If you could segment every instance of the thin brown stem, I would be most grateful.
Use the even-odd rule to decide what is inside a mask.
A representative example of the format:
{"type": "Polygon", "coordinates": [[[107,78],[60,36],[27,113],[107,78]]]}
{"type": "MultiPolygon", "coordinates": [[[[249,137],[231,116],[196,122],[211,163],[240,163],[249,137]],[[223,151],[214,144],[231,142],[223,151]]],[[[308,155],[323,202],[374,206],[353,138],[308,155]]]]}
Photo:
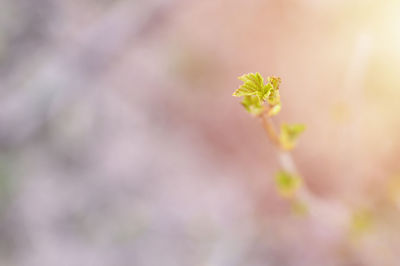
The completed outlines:
{"type": "Polygon", "coordinates": [[[275,145],[279,148],[281,148],[281,143],[279,137],[272,120],[271,117],[268,116],[267,112],[263,112],[260,116],[264,129],[268,136],[275,145]]]}

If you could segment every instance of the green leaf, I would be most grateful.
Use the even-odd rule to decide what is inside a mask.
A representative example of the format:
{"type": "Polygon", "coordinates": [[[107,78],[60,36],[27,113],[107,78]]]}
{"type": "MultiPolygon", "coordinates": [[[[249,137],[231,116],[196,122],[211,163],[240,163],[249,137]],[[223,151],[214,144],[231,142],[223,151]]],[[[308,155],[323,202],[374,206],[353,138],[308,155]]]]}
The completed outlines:
{"type": "Polygon", "coordinates": [[[268,77],[268,84],[272,85],[271,86],[268,97],[268,103],[273,106],[276,105],[278,105],[280,102],[279,86],[281,82],[281,79],[277,77],[268,77]]]}
{"type": "Polygon", "coordinates": [[[291,125],[287,124],[282,124],[281,127],[280,139],[282,147],[287,150],[289,150],[293,149],[299,136],[305,129],[305,125],[301,124],[295,124],[291,125]]]}
{"type": "Polygon", "coordinates": [[[258,73],[251,73],[240,76],[239,79],[240,80],[244,82],[244,84],[239,87],[233,94],[233,96],[239,97],[246,96],[250,96],[255,95],[259,97],[260,101],[262,101],[266,99],[268,93],[271,86],[264,85],[264,81],[261,75],[257,72],[258,73]]]}
{"type": "Polygon", "coordinates": [[[282,80],[278,77],[268,77],[268,81],[267,84],[264,84],[264,80],[262,76],[258,73],[250,73],[240,76],[239,80],[243,81],[243,83],[233,94],[233,96],[240,97],[247,97],[242,103],[246,110],[253,114],[259,114],[265,109],[261,106],[266,102],[267,102],[270,108],[269,109],[268,115],[271,116],[278,114],[281,108],[279,91],[279,87],[282,80]],[[258,101],[257,103],[256,98],[258,101]]]}
{"type": "Polygon", "coordinates": [[[263,104],[257,96],[244,96],[244,98],[242,102],[242,104],[248,112],[252,114],[257,115],[263,112],[264,108],[263,104]]]}
{"type": "Polygon", "coordinates": [[[275,179],[276,184],[278,192],[282,197],[289,198],[293,197],[298,189],[299,189],[302,183],[302,180],[298,175],[292,174],[286,171],[281,170],[276,174],[275,179]]]}
{"type": "Polygon", "coordinates": [[[280,95],[278,90],[274,90],[272,89],[269,94],[267,100],[268,98],[268,103],[273,106],[276,105],[278,105],[280,102],[280,95]]]}
{"type": "Polygon", "coordinates": [[[280,103],[274,106],[268,111],[268,115],[270,116],[274,116],[276,115],[280,112],[281,108],[281,104],[280,103]]]}

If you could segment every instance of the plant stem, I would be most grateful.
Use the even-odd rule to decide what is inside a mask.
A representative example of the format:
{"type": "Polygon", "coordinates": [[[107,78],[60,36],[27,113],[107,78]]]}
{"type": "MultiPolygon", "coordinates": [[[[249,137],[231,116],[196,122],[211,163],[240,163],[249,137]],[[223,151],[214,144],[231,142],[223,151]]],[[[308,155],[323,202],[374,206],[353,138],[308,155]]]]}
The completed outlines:
{"type": "MultiPolygon", "coordinates": [[[[316,196],[312,193],[304,182],[297,194],[297,199],[309,206],[309,211],[310,215],[318,220],[322,220],[326,224],[330,224],[334,226],[347,224],[349,217],[349,210],[339,202],[324,200],[316,196]]],[[[278,156],[279,162],[283,170],[287,171],[287,172],[301,176],[297,168],[294,160],[290,152],[282,148],[282,146],[272,118],[269,116],[267,110],[260,115],[264,129],[266,133],[278,150],[278,156]]]]}
{"type": "Polygon", "coordinates": [[[264,111],[264,112],[260,114],[260,116],[264,129],[268,136],[275,145],[280,149],[281,149],[281,143],[278,135],[274,125],[272,119],[267,113],[267,111],[264,111]]]}

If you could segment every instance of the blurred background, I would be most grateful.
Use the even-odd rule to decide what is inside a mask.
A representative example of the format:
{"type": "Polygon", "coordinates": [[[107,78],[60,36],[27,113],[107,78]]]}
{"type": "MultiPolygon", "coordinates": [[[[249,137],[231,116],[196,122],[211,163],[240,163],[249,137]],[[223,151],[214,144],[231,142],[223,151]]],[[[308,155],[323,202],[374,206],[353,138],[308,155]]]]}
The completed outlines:
{"type": "Polygon", "coordinates": [[[371,0],[204,0],[200,1],[166,0],[14,0],[0,0],[0,265],[9,266],[176,266],[261,266],[400,265],[400,138],[400,2],[371,0]],[[332,205],[321,219],[294,215],[288,202],[277,194],[273,177],[280,167],[276,152],[263,131],[259,120],[250,116],[231,93],[242,83],[236,77],[249,72],[259,72],[264,76],[276,75],[282,78],[281,95],[283,109],[276,122],[303,123],[308,127],[293,153],[293,157],[310,191],[324,202],[336,201],[348,208],[352,219],[346,224],[335,224],[336,210],[332,205]]]}

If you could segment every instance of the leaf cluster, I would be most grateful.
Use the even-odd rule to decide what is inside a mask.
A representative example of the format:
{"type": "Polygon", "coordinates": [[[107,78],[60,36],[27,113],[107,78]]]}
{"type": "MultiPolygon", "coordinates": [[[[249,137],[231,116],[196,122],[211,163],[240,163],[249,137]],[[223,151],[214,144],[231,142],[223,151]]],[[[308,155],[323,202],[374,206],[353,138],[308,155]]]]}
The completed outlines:
{"type": "Polygon", "coordinates": [[[258,73],[250,73],[240,76],[239,80],[243,81],[243,83],[232,95],[238,97],[243,97],[242,104],[248,112],[254,115],[259,115],[264,112],[266,107],[265,104],[267,104],[269,108],[269,115],[272,116],[278,114],[281,108],[280,98],[279,91],[279,86],[281,82],[280,78],[276,77],[268,77],[267,82],[268,83],[264,83],[263,77],[258,73]]]}
{"type": "MultiPolygon", "coordinates": [[[[232,95],[238,97],[244,97],[241,103],[248,112],[254,115],[261,116],[267,115],[269,117],[277,115],[281,109],[281,104],[279,91],[281,82],[281,78],[272,76],[267,78],[266,84],[263,77],[258,73],[250,73],[240,76],[239,78],[243,83],[232,95]]],[[[280,143],[280,147],[285,150],[290,150],[294,148],[300,134],[305,130],[305,126],[300,124],[295,124],[291,125],[287,124],[283,124],[280,129],[281,133],[277,137],[280,143]]]]}

